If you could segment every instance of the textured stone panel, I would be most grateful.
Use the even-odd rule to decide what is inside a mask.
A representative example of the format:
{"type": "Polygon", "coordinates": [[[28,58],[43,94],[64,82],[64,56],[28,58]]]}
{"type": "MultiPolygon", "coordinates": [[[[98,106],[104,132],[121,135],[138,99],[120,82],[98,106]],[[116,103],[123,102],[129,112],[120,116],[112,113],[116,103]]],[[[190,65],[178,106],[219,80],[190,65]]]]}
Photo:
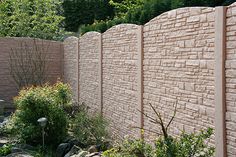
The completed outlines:
{"type": "MultiPolygon", "coordinates": [[[[145,24],[144,29],[144,112],[151,116],[155,116],[155,115],[148,103],[151,103],[161,114],[166,124],[168,123],[173,113],[176,103],[177,105],[177,113],[172,125],[170,126],[169,130],[170,134],[177,134],[184,130],[187,132],[193,132],[210,127],[214,128],[214,43],[214,8],[204,8],[183,8],[164,13],[145,24]]],[[[146,130],[156,130],[160,133],[160,127],[156,127],[145,117],[144,124],[145,131],[146,130]]],[[[146,131],[146,138],[152,140],[157,136],[150,132],[146,131]]],[[[214,143],[214,137],[212,137],[211,143],[214,143]]]]}
{"type": "Polygon", "coordinates": [[[228,157],[235,157],[236,155],[236,48],[236,36],[235,38],[236,32],[236,3],[235,3],[228,7],[227,7],[226,28],[227,32],[226,33],[226,61],[225,66],[226,72],[225,70],[226,80],[226,118],[227,148],[227,153],[228,157]]]}
{"type": "Polygon", "coordinates": [[[97,32],[89,32],[82,36],[79,40],[79,92],[79,99],[80,103],[84,102],[88,107],[90,107],[91,111],[96,112],[100,112],[101,108],[99,101],[100,100],[99,95],[99,49],[99,42],[101,34],[97,32]]]}
{"type": "Polygon", "coordinates": [[[79,47],[78,42],[79,42],[77,37],[68,37],[64,42],[64,81],[70,85],[72,89],[73,93],[73,101],[77,102],[78,100],[78,63],[78,49],[79,47]]]}
{"type": "Polygon", "coordinates": [[[138,55],[137,54],[138,49],[137,42],[137,30],[138,26],[131,24],[121,24],[113,27],[105,32],[102,37],[103,45],[103,102],[104,116],[110,121],[111,129],[113,136],[117,136],[122,139],[126,135],[130,135],[139,136],[139,130],[132,127],[137,126],[139,122],[138,115],[137,82],[138,55]]]}

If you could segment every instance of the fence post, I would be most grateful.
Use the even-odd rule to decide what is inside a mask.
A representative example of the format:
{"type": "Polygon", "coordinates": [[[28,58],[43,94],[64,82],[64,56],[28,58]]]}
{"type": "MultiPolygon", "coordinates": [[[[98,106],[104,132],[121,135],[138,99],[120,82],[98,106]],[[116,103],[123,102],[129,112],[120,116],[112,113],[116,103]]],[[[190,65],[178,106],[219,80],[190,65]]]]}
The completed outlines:
{"type": "Polygon", "coordinates": [[[216,7],[215,14],[215,131],[216,151],[216,157],[225,157],[227,156],[226,149],[226,132],[225,115],[226,110],[225,89],[225,67],[226,47],[226,8],[224,7],[216,7]]]}
{"type": "MultiPolygon", "coordinates": [[[[139,26],[137,31],[138,49],[138,107],[139,111],[142,111],[140,112],[139,113],[139,127],[142,129],[143,129],[144,125],[144,117],[142,113],[143,113],[143,26],[139,26]]],[[[141,129],[140,134],[141,138],[144,138],[142,132],[142,130],[141,129]]]]}
{"type": "Polygon", "coordinates": [[[63,42],[61,42],[60,47],[60,65],[61,63],[60,67],[61,65],[60,69],[61,68],[60,72],[62,72],[60,74],[60,78],[63,82],[64,80],[64,46],[63,42]]]}
{"type": "Polygon", "coordinates": [[[103,86],[102,88],[103,82],[103,75],[102,60],[103,56],[102,52],[103,54],[102,45],[102,34],[100,34],[99,37],[99,73],[98,71],[99,75],[99,100],[100,98],[99,103],[101,104],[99,104],[101,108],[100,107],[101,111],[100,110],[101,114],[102,116],[103,114],[103,89],[102,91],[103,86]]]}

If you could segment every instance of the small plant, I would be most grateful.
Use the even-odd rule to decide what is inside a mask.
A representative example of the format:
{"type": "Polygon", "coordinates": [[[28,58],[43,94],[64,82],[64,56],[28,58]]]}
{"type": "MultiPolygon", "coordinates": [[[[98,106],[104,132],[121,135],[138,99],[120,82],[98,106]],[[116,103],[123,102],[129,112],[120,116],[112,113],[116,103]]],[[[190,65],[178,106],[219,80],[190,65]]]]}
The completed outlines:
{"type": "Polygon", "coordinates": [[[108,133],[106,129],[107,123],[105,119],[99,114],[95,114],[92,116],[88,113],[88,109],[84,106],[82,106],[81,108],[80,106],[79,112],[76,114],[74,119],[72,119],[72,132],[73,132],[75,137],[86,147],[90,145],[100,145],[102,148],[103,146],[105,141],[108,136],[108,133]]]}
{"type": "Polygon", "coordinates": [[[12,145],[10,144],[6,144],[1,147],[0,148],[0,156],[5,156],[11,153],[11,151],[12,145]]]}
{"type": "Polygon", "coordinates": [[[143,139],[125,139],[122,143],[116,146],[116,147],[106,151],[103,154],[104,157],[152,157],[153,155],[153,148],[150,144],[146,143],[143,139]]]}
{"type": "Polygon", "coordinates": [[[201,131],[201,132],[197,134],[195,133],[188,134],[184,132],[181,134],[179,138],[174,138],[170,136],[167,139],[161,138],[158,139],[155,144],[156,148],[155,153],[157,157],[196,157],[194,156],[203,157],[212,157],[214,154],[214,147],[209,146],[207,145],[206,140],[210,138],[210,137],[213,133],[213,129],[209,128],[205,131],[201,131]]]}
{"type": "Polygon", "coordinates": [[[42,140],[41,133],[41,128],[38,123],[37,120],[42,117],[45,117],[49,120],[45,128],[45,144],[52,145],[56,145],[64,139],[67,134],[68,118],[66,113],[63,109],[63,105],[70,105],[71,95],[69,88],[69,86],[60,82],[55,83],[57,84],[51,86],[47,85],[47,84],[41,87],[32,87],[24,89],[20,91],[19,96],[14,99],[14,102],[16,105],[17,110],[16,111],[12,118],[14,124],[14,128],[16,136],[18,137],[20,141],[25,142],[31,144],[40,144],[42,140]]]}
{"type": "Polygon", "coordinates": [[[14,133],[14,128],[13,130],[14,124],[13,119],[13,115],[10,115],[8,120],[5,124],[0,127],[0,136],[7,137],[11,137],[14,133]]]}

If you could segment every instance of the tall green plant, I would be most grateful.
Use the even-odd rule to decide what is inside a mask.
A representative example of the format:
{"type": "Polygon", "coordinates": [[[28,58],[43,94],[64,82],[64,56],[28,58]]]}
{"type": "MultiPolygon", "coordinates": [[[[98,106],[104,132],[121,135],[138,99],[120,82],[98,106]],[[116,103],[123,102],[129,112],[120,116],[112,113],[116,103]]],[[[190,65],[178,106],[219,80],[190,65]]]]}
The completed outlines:
{"type": "Polygon", "coordinates": [[[96,114],[90,115],[88,112],[88,111],[87,107],[82,104],[78,113],[76,114],[74,119],[72,119],[72,130],[75,136],[85,147],[91,145],[100,145],[102,148],[105,143],[104,143],[108,136],[107,128],[107,122],[100,114],[96,114]]]}
{"type": "Polygon", "coordinates": [[[62,24],[63,17],[59,14],[61,13],[60,4],[61,4],[60,0],[2,0],[0,4],[0,37],[10,36],[17,37],[30,37],[46,39],[54,40],[58,40],[62,39],[63,29],[61,28],[62,24]]]}

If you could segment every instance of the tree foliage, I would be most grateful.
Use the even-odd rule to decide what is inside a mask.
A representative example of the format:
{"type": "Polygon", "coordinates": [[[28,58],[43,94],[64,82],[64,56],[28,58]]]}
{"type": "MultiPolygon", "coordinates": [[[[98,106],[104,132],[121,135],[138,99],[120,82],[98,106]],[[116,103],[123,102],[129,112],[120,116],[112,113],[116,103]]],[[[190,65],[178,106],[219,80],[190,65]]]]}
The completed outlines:
{"type": "Polygon", "coordinates": [[[62,31],[61,27],[62,21],[65,18],[59,15],[61,13],[60,4],[61,4],[59,0],[2,0],[0,4],[0,37],[10,36],[19,37],[35,37],[44,39],[57,40],[61,39],[62,31]]]}
{"type": "Polygon", "coordinates": [[[131,10],[137,9],[143,5],[144,4],[144,0],[124,0],[120,2],[115,2],[117,1],[110,0],[109,2],[115,9],[116,16],[121,17],[125,16],[128,11],[131,10]]]}
{"type": "Polygon", "coordinates": [[[167,11],[178,8],[182,7],[201,6],[208,6],[212,7],[222,5],[228,5],[236,1],[234,0],[181,0],[124,0],[120,1],[110,0],[110,4],[115,8],[115,12],[116,16],[115,18],[111,20],[111,19],[99,21],[99,20],[94,23],[91,25],[84,25],[80,27],[80,33],[84,33],[88,31],[94,31],[103,32],[113,26],[112,24],[117,25],[116,21],[121,21],[124,23],[144,24],[153,18],[167,11]]]}
{"type": "Polygon", "coordinates": [[[78,31],[79,26],[83,24],[92,24],[96,18],[96,20],[103,20],[111,18],[113,18],[114,14],[113,7],[109,4],[109,0],[64,0],[63,4],[64,14],[65,18],[66,16],[65,23],[65,28],[67,31],[71,31],[75,32],[78,31]]]}

